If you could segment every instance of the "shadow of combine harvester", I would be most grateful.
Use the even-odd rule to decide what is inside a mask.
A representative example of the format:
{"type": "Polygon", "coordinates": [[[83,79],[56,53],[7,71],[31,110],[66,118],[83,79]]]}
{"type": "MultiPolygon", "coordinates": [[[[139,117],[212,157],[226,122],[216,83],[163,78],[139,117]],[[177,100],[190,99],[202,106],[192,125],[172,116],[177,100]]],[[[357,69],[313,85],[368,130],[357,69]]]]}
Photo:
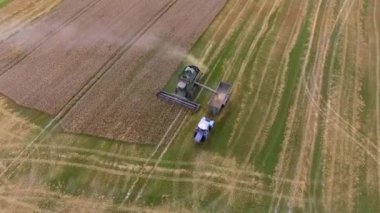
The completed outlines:
{"type": "Polygon", "coordinates": [[[209,116],[202,118],[198,125],[194,134],[194,138],[197,143],[202,142],[206,140],[209,132],[214,125],[214,121],[210,117],[216,116],[227,103],[230,95],[231,89],[231,85],[225,82],[221,81],[216,89],[213,89],[205,85],[200,83],[200,81],[202,74],[199,68],[193,65],[189,65],[184,68],[178,78],[177,84],[174,92],[161,91],[157,93],[157,97],[168,102],[174,103],[182,106],[190,110],[195,112],[200,109],[200,104],[194,101],[195,94],[197,90],[197,87],[201,87],[213,93],[208,105],[209,111],[209,116]],[[209,123],[206,130],[206,121],[209,123]]]}

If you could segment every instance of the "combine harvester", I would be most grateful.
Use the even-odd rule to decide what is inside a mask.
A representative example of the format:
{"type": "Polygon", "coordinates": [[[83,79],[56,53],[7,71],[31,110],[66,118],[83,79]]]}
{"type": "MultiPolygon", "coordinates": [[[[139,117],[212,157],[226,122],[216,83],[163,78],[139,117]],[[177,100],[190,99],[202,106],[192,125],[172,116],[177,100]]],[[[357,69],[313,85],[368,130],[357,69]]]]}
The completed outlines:
{"type": "Polygon", "coordinates": [[[202,118],[194,132],[194,140],[198,143],[205,141],[214,125],[214,121],[207,117],[213,117],[217,115],[226,104],[229,98],[231,89],[231,85],[225,82],[220,82],[217,88],[213,89],[205,85],[200,83],[200,79],[202,74],[199,68],[193,65],[189,65],[184,68],[179,76],[175,91],[174,93],[167,92],[162,90],[157,93],[157,97],[163,100],[173,103],[178,104],[186,108],[195,112],[199,110],[200,104],[194,101],[195,95],[198,88],[196,87],[201,87],[213,93],[208,105],[209,111],[210,116],[202,118]]]}

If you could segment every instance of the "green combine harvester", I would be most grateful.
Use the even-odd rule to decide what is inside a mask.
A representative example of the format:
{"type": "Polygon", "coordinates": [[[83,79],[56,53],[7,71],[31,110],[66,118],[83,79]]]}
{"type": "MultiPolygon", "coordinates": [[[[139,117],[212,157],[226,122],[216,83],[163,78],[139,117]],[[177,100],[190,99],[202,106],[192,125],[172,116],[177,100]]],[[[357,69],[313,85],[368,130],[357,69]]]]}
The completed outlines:
{"type": "Polygon", "coordinates": [[[168,102],[175,103],[195,112],[199,110],[200,104],[194,101],[196,90],[197,92],[197,87],[202,87],[213,93],[208,105],[209,109],[209,116],[204,116],[199,123],[194,132],[194,139],[196,143],[200,143],[204,142],[207,138],[215,122],[210,117],[217,115],[226,104],[229,98],[231,89],[231,85],[225,82],[220,82],[217,88],[213,89],[205,85],[200,83],[202,73],[201,73],[199,68],[193,65],[189,65],[184,68],[178,78],[177,84],[174,92],[170,93],[171,92],[161,91],[157,93],[157,97],[168,102]]]}
{"type": "Polygon", "coordinates": [[[200,79],[202,74],[199,68],[193,65],[190,65],[185,67],[179,76],[175,91],[172,93],[161,90],[161,91],[157,93],[157,97],[163,100],[180,105],[186,108],[195,112],[199,110],[200,104],[194,101],[196,91],[197,87],[201,87],[206,89],[214,94],[209,102],[209,111],[211,115],[215,115],[219,113],[221,109],[225,106],[229,98],[231,88],[230,84],[224,82],[220,82],[217,89],[213,89],[205,85],[200,83],[200,79]]]}

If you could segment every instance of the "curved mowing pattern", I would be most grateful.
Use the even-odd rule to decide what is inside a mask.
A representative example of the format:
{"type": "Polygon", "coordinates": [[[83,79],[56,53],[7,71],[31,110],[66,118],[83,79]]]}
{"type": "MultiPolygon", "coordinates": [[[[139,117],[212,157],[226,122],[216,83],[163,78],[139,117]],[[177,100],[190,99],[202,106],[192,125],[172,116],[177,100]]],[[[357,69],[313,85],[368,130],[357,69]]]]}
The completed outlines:
{"type": "MultiPolygon", "coordinates": [[[[128,145],[93,137],[63,134],[57,126],[41,134],[50,120],[43,115],[17,107],[8,100],[0,99],[0,123],[1,147],[0,156],[3,190],[0,194],[0,200],[8,209],[33,210],[54,210],[82,208],[91,208],[91,202],[95,211],[117,210],[121,211],[208,212],[289,212],[379,212],[380,208],[378,201],[380,197],[379,97],[380,43],[379,35],[380,23],[380,7],[376,0],[342,0],[338,1],[318,0],[299,1],[295,0],[237,0],[228,2],[208,29],[185,58],[184,64],[196,62],[205,72],[203,81],[214,88],[220,80],[233,83],[232,95],[228,104],[216,120],[216,124],[207,143],[197,147],[192,140],[192,132],[200,118],[208,109],[201,107],[198,113],[193,114],[184,110],[173,110],[172,119],[160,133],[155,146],[128,145]],[[37,142],[25,148],[35,136],[41,135],[37,142]]],[[[210,94],[201,92],[196,100],[206,107],[210,94]]]]}

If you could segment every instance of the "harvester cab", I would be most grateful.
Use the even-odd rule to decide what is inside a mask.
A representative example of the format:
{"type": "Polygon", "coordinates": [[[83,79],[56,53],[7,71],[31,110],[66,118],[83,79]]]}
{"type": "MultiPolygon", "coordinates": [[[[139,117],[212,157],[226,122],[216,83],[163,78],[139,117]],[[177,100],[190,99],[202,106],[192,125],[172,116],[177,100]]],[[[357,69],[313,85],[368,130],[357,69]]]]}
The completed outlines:
{"type": "Polygon", "coordinates": [[[190,66],[185,67],[185,68],[179,77],[176,88],[175,93],[177,95],[181,97],[184,97],[188,99],[193,99],[194,95],[194,92],[196,84],[195,83],[200,79],[201,75],[201,73],[198,67],[190,65],[192,66],[190,66]]]}

